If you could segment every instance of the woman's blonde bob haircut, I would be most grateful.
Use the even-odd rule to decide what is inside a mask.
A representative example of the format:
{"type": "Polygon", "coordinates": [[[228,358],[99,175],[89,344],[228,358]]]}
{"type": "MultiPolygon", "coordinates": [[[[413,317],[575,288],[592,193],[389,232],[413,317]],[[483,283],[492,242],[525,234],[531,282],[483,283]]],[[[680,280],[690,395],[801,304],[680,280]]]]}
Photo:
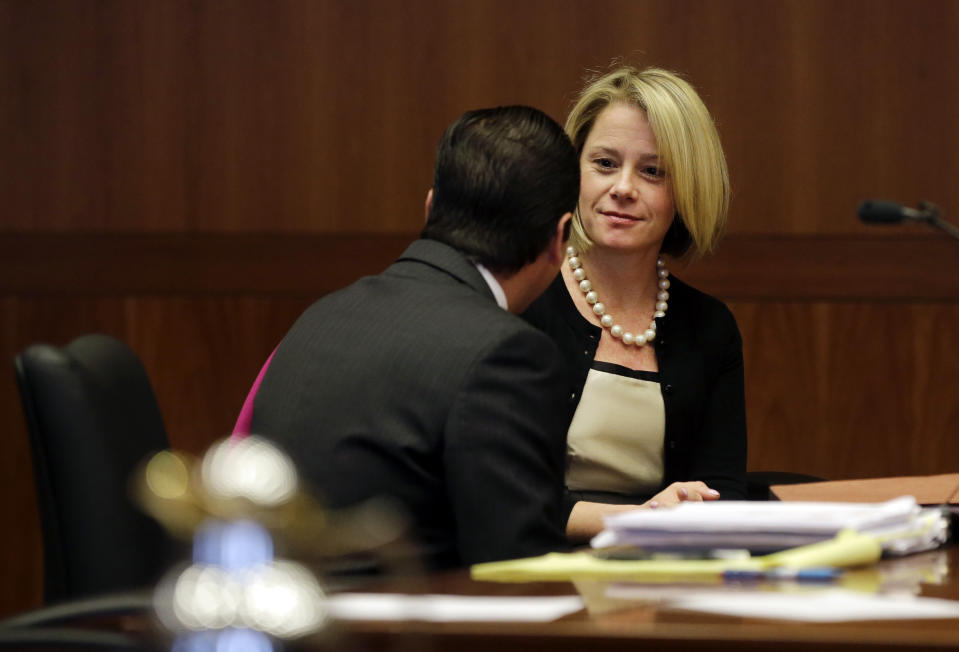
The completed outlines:
{"type": "MultiPolygon", "coordinates": [[[[565,129],[580,157],[588,135],[600,113],[611,104],[621,102],[636,106],[644,111],[657,141],[660,159],[671,183],[677,215],[663,242],[662,252],[676,258],[691,260],[712,252],[722,235],[729,206],[730,187],[726,161],[717,131],[708,110],[693,87],[674,73],[659,68],[648,68],[641,71],[624,65],[589,82],[580,94],[567,119],[565,129]]],[[[586,235],[578,209],[573,218],[571,244],[581,251],[587,251],[593,244],[586,235]]]]}

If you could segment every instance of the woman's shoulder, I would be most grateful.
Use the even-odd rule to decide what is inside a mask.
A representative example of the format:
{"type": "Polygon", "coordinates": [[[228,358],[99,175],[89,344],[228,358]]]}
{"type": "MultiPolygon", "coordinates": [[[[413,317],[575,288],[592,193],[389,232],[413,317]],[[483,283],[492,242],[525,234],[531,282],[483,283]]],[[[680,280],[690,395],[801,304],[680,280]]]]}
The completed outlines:
{"type": "Polygon", "coordinates": [[[719,312],[729,312],[729,309],[723,301],[707,293],[698,289],[687,283],[675,275],[671,275],[669,292],[670,294],[670,304],[674,301],[688,307],[719,312]]]}
{"type": "Polygon", "coordinates": [[[738,327],[733,313],[723,301],[694,287],[675,276],[670,276],[669,301],[669,310],[672,317],[682,317],[682,321],[695,325],[695,329],[701,333],[718,332],[724,334],[731,330],[738,334],[738,327]]]}

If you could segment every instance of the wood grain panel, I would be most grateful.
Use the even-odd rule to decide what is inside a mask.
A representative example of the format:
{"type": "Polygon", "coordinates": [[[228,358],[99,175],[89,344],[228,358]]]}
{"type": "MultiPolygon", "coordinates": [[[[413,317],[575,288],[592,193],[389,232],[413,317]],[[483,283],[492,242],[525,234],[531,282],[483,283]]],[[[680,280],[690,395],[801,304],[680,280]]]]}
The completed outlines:
{"type": "Polygon", "coordinates": [[[688,74],[714,111],[727,147],[735,192],[731,230],[751,234],[864,233],[851,215],[860,199],[876,196],[911,203],[924,198],[959,211],[959,125],[952,114],[959,103],[959,4],[949,0],[926,0],[919,4],[885,0],[696,1],[608,0],[600,8],[588,0],[362,1],[317,0],[198,2],[184,0],[102,1],[43,0],[0,3],[0,163],[1,229],[165,231],[410,232],[418,228],[424,194],[431,180],[433,150],[444,127],[467,108],[509,103],[533,104],[562,119],[585,71],[621,55],[640,65],[656,64],[688,74]]]}
{"type": "Polygon", "coordinates": [[[416,236],[367,235],[289,236],[268,234],[204,236],[196,235],[0,235],[0,293],[81,294],[261,294],[316,297],[344,286],[363,275],[378,273],[399,256],[416,236]]]}
{"type": "Polygon", "coordinates": [[[310,302],[298,299],[271,299],[237,298],[199,299],[176,298],[168,299],[145,298],[125,301],[126,320],[125,327],[131,345],[140,353],[157,389],[158,400],[167,422],[172,445],[201,453],[213,440],[229,435],[245,397],[260,367],[294,321],[310,302]]]}
{"type": "Polygon", "coordinates": [[[0,550],[0,565],[6,579],[0,583],[0,615],[9,615],[25,609],[37,606],[42,603],[42,559],[39,514],[34,486],[33,468],[21,405],[15,386],[12,362],[21,318],[20,302],[3,296],[0,300],[0,354],[7,373],[0,374],[0,426],[5,434],[0,440],[0,474],[3,499],[0,503],[0,521],[6,534],[0,550]]]}
{"type": "Polygon", "coordinates": [[[895,239],[888,238],[847,236],[819,236],[772,237],[728,236],[716,255],[693,265],[688,271],[680,271],[681,275],[710,293],[731,300],[749,299],[775,301],[793,299],[827,301],[927,301],[959,299],[959,241],[943,237],[906,236],[895,239]]]}
{"type": "Polygon", "coordinates": [[[744,340],[750,444],[749,468],[791,470],[834,479],[953,472],[959,459],[959,441],[953,436],[959,429],[959,351],[947,343],[954,338],[959,320],[959,304],[863,303],[733,302],[744,340]]]}
{"type": "MultiPolygon", "coordinates": [[[[959,68],[949,63],[959,59],[956,41],[947,35],[959,30],[959,5],[948,1],[910,5],[862,0],[827,3],[795,1],[751,5],[739,15],[740,25],[723,24],[708,43],[717,48],[720,39],[733,54],[707,58],[714,74],[694,77],[733,86],[711,95],[729,157],[735,192],[732,229],[744,233],[850,233],[864,229],[847,218],[861,199],[879,196],[913,204],[918,200],[937,198],[954,213],[959,210],[954,179],[959,167],[959,136],[952,108],[959,99],[959,68]]],[[[714,3],[716,11],[726,10],[723,3],[714,3]]]]}
{"type": "MultiPolygon", "coordinates": [[[[0,293],[113,295],[120,294],[229,294],[316,297],[346,285],[361,276],[378,273],[398,257],[417,235],[376,235],[332,234],[320,236],[262,234],[250,235],[0,235],[0,293]]],[[[896,239],[869,237],[768,237],[728,236],[716,255],[675,272],[705,291],[730,300],[788,299],[819,300],[959,300],[959,243],[944,237],[917,235],[896,239]]]]}
{"type": "MultiPolygon", "coordinates": [[[[22,299],[7,297],[3,302],[5,327],[2,353],[10,362],[16,353],[32,343],[42,341],[63,345],[84,332],[104,332],[124,340],[137,352],[154,384],[161,410],[167,420],[170,438],[175,445],[192,451],[201,450],[214,439],[228,434],[248,389],[262,363],[309,301],[301,299],[262,299],[245,297],[189,298],[58,297],[22,299]]],[[[12,377],[2,384],[13,391],[12,377]]]]}

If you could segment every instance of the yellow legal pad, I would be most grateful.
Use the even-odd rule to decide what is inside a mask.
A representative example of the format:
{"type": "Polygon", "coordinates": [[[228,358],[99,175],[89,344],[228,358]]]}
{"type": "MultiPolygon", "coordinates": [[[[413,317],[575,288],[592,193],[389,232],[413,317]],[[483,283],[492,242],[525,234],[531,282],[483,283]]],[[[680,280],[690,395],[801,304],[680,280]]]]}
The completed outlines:
{"type": "Polygon", "coordinates": [[[875,563],[883,553],[877,537],[849,530],[841,532],[832,539],[771,554],[743,559],[674,560],[670,559],[628,560],[602,559],[589,552],[553,553],[537,557],[478,564],[471,566],[471,576],[474,580],[504,582],[567,581],[575,579],[596,579],[653,582],[692,582],[719,581],[725,571],[749,570],[761,571],[777,568],[799,569],[821,567],[847,568],[875,563]]]}

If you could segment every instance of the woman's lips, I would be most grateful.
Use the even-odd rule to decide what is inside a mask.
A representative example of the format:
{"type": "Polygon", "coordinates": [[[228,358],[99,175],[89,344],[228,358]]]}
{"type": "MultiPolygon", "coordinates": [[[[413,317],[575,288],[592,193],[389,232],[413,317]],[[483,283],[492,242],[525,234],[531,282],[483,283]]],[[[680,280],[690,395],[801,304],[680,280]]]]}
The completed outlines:
{"type": "Polygon", "coordinates": [[[622,222],[627,223],[636,222],[642,219],[628,214],[615,212],[610,212],[602,211],[601,213],[605,216],[611,220],[615,222],[622,222]]]}

